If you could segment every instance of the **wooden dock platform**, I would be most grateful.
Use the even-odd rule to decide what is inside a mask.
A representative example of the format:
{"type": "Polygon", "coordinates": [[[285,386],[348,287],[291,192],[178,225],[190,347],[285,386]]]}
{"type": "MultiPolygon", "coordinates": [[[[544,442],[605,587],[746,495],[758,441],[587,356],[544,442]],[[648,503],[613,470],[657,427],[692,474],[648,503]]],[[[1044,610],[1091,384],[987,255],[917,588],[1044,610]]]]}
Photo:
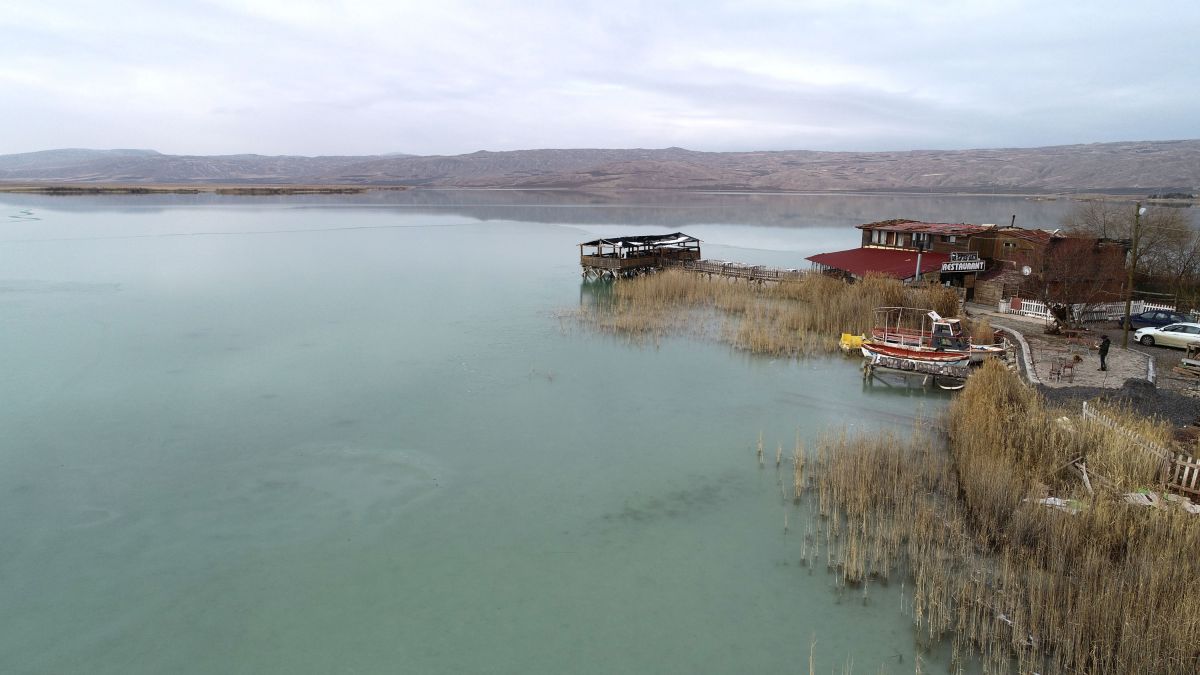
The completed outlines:
{"type": "Polygon", "coordinates": [[[678,232],[662,235],[638,235],[599,239],[580,244],[580,262],[585,279],[615,279],[635,276],[656,271],[672,264],[700,260],[700,239],[678,232]]]}
{"type": "Polygon", "coordinates": [[[674,261],[669,264],[671,268],[716,276],[721,276],[763,282],[776,282],[799,279],[809,272],[790,268],[778,268],[717,260],[696,260],[694,261],[674,261]]]}
{"type": "Polygon", "coordinates": [[[661,235],[637,235],[603,238],[579,244],[581,269],[585,279],[612,280],[637,276],[666,268],[681,269],[690,272],[758,282],[778,282],[802,278],[807,272],[792,268],[779,268],[716,260],[701,260],[700,240],[684,233],[675,232],[661,235]]]}
{"type": "Polygon", "coordinates": [[[881,374],[891,373],[906,377],[920,377],[923,386],[934,384],[943,389],[960,389],[972,372],[972,367],[951,365],[878,355],[863,359],[863,380],[871,381],[879,378],[881,374]]]}

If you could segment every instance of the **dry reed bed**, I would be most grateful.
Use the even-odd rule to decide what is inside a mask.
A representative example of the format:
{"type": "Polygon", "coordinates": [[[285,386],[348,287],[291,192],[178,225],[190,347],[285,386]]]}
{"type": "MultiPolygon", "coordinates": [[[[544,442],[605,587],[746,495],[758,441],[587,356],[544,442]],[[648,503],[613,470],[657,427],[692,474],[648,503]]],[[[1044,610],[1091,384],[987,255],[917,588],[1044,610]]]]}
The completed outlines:
{"type": "MultiPolygon", "coordinates": [[[[799,441],[793,453],[792,492],[796,501],[813,501],[801,546],[801,561],[835,570],[841,587],[867,585],[902,573],[912,586],[910,611],[923,647],[949,640],[956,668],[976,659],[985,672],[1094,673],[1200,673],[1200,579],[1195,553],[1200,550],[1200,518],[1176,509],[1160,510],[1130,506],[1121,500],[1120,491],[1155,483],[1158,464],[1110,429],[1055,412],[999,364],[989,363],[974,376],[948,412],[948,454],[941,439],[916,431],[909,440],[890,434],[824,437],[808,467],[799,441]],[[1061,467],[1080,456],[1101,476],[1090,495],[1079,478],[1061,467]],[[1078,510],[1058,510],[1035,502],[1048,494],[1070,499],[1078,510]]],[[[1141,424],[1146,434],[1163,434],[1162,426],[1125,415],[1124,424],[1141,424]]]]}
{"type": "Polygon", "coordinates": [[[764,284],[669,269],[660,273],[614,283],[610,300],[585,309],[583,316],[605,331],[639,337],[654,337],[692,330],[713,316],[721,323],[720,336],[738,348],[769,355],[794,355],[834,351],[841,332],[862,333],[872,328],[874,308],[885,306],[907,306],[934,309],[947,317],[957,314],[957,297],[953,291],[937,285],[910,287],[888,277],[871,277],[853,284],[819,274],[808,274],[798,280],[764,284]]]}

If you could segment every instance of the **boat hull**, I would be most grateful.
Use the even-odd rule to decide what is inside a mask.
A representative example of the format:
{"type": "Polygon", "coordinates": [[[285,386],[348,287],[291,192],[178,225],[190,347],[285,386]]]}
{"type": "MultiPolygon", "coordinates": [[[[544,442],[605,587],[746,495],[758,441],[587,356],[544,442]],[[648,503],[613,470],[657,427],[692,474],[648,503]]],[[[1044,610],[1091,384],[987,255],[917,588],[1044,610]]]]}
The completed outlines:
{"type": "Polygon", "coordinates": [[[921,362],[934,363],[946,365],[967,365],[971,359],[971,354],[966,352],[955,352],[937,351],[891,344],[882,344],[868,341],[863,343],[861,348],[863,355],[869,358],[878,355],[921,362]]]}
{"type": "Polygon", "coordinates": [[[972,363],[979,363],[990,357],[1002,356],[1005,352],[1004,348],[993,345],[972,345],[970,355],[972,363]]]}

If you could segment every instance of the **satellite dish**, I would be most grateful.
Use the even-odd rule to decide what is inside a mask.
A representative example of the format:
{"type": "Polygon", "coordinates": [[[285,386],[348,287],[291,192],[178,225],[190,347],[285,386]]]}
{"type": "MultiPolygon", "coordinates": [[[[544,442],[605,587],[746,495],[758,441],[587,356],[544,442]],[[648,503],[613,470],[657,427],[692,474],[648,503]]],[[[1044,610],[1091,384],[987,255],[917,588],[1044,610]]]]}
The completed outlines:
{"type": "Polygon", "coordinates": [[[1024,276],[1028,276],[1032,273],[1032,269],[1030,266],[1026,265],[1021,268],[1021,271],[1024,276]]]}
{"type": "Polygon", "coordinates": [[[1146,212],[1146,208],[1141,206],[1138,210],[1138,215],[1144,215],[1146,212]]]}

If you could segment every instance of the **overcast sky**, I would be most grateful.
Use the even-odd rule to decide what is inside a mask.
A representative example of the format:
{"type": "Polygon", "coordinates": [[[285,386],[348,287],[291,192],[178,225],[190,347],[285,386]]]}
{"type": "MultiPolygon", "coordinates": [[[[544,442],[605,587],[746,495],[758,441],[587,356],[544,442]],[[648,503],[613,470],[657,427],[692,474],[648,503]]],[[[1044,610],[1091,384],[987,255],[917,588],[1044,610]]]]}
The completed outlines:
{"type": "Polygon", "coordinates": [[[426,0],[418,2],[188,1],[10,0],[0,12],[0,154],[61,147],[150,148],[173,154],[371,154],[397,152],[434,154],[549,147],[681,147],[713,151],[775,149],[883,150],[1003,147],[1200,137],[1200,2],[1019,1],[820,0],[485,2],[426,0]]]}

